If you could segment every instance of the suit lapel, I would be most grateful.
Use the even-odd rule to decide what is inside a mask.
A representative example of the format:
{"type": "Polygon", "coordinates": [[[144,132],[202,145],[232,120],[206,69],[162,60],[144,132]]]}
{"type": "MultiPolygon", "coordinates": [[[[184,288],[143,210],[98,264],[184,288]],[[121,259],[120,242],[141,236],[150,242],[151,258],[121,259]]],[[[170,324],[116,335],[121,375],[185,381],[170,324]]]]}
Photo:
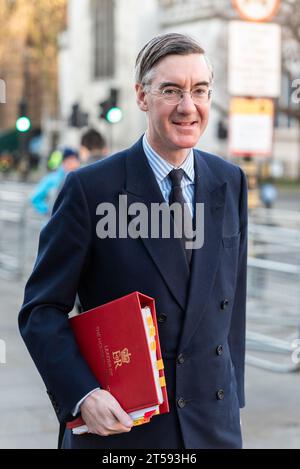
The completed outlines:
{"type": "Polygon", "coordinates": [[[214,281],[217,269],[221,244],[224,208],[226,189],[226,184],[218,180],[210,170],[205,160],[205,156],[201,155],[199,152],[195,152],[195,203],[204,203],[204,243],[201,249],[194,249],[191,270],[190,286],[183,329],[180,341],[180,346],[179,350],[183,351],[198,327],[205,311],[206,306],[214,281]]]}
{"type": "MultiPolygon", "coordinates": [[[[155,238],[151,237],[151,225],[149,219],[149,236],[141,240],[172,294],[182,309],[184,310],[186,306],[189,280],[190,275],[184,251],[180,240],[173,237],[169,239],[155,238]]],[[[145,204],[148,210],[148,214],[151,214],[151,203],[166,203],[142,147],[142,141],[141,139],[127,152],[126,163],[126,186],[122,194],[127,195],[128,208],[133,203],[139,202],[145,204]]]]}

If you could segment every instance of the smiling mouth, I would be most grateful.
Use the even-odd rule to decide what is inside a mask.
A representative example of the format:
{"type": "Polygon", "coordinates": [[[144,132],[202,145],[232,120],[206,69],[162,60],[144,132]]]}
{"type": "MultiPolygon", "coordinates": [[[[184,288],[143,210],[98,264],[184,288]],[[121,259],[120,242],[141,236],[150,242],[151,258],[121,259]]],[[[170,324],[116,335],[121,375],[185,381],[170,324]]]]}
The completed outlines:
{"type": "Polygon", "coordinates": [[[185,126],[194,126],[192,125],[197,124],[197,121],[194,121],[190,122],[173,122],[175,125],[187,127],[185,126]]]}

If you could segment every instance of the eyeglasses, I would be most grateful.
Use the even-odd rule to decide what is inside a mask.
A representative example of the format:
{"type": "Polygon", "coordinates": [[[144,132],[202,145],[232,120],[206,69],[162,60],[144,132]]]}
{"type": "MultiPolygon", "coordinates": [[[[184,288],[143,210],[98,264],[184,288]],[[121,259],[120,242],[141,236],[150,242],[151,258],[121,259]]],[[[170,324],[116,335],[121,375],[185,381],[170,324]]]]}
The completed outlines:
{"type": "Polygon", "coordinates": [[[181,102],[183,98],[185,93],[189,93],[194,104],[201,104],[209,101],[212,93],[211,89],[200,87],[194,89],[190,91],[172,87],[167,87],[161,90],[149,91],[151,94],[159,96],[163,99],[166,104],[177,105],[181,102]]]}

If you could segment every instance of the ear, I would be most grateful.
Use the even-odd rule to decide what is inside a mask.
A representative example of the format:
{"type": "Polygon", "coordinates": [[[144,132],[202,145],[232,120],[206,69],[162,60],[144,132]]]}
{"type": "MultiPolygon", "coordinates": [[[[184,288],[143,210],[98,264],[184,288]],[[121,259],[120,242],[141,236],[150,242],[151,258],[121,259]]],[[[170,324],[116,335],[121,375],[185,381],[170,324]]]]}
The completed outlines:
{"type": "Polygon", "coordinates": [[[136,83],[135,86],[136,96],[136,100],[139,107],[142,111],[147,112],[148,110],[147,98],[147,94],[145,92],[141,83],[136,83]]]}

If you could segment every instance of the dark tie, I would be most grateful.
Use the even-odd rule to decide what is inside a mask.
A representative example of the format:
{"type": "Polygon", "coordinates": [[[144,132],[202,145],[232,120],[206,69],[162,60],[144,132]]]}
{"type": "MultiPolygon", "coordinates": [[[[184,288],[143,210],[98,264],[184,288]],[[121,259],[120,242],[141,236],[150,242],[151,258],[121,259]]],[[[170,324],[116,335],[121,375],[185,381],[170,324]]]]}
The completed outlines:
{"type": "Polygon", "coordinates": [[[192,218],[189,209],[184,210],[184,204],[186,204],[186,200],[184,198],[182,190],[181,183],[184,173],[183,169],[173,169],[169,174],[170,180],[171,178],[172,187],[169,199],[169,203],[170,205],[176,202],[181,205],[181,209],[182,218],[177,222],[181,223],[182,231],[182,237],[183,245],[187,260],[189,265],[191,260],[192,254],[192,249],[186,249],[185,244],[187,240],[192,241],[192,218]]]}

